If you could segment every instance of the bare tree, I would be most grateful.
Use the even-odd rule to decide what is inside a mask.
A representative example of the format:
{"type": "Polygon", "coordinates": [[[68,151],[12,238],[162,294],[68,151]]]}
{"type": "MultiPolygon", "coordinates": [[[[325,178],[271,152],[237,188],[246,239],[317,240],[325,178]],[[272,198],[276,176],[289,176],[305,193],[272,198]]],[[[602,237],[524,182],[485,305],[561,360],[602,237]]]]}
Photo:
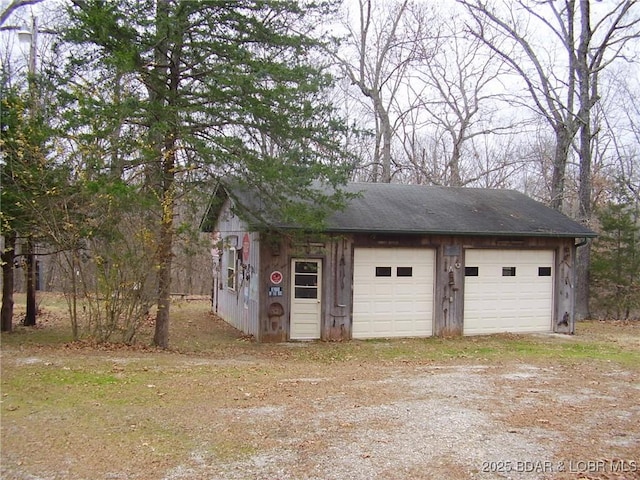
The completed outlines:
{"type": "MultiPolygon", "coordinates": [[[[613,0],[601,6],[597,22],[592,18],[589,0],[519,0],[512,2],[506,10],[501,11],[480,0],[459,0],[472,14],[476,20],[472,34],[481,39],[500,56],[523,80],[533,102],[533,109],[545,119],[554,131],[556,137],[550,205],[561,211],[565,192],[565,179],[567,163],[574,139],[579,132],[579,220],[589,225],[591,213],[591,153],[593,137],[591,112],[598,100],[598,74],[622,55],[630,40],[639,37],[638,0],[613,0]],[[562,49],[564,59],[554,59],[551,46],[538,42],[545,33],[562,49]],[[505,48],[507,44],[497,45],[493,39],[499,34],[512,40],[511,48],[505,48]]],[[[589,246],[578,255],[576,316],[580,318],[588,316],[588,280],[589,246]]]]}
{"type": "Polygon", "coordinates": [[[348,78],[371,103],[372,112],[375,124],[375,143],[373,181],[391,182],[392,148],[395,121],[392,117],[391,112],[394,100],[404,83],[408,69],[415,52],[415,41],[408,36],[403,24],[409,5],[408,0],[397,3],[377,4],[371,0],[358,0],[358,25],[347,24],[350,46],[355,52],[355,58],[341,56],[338,60],[348,78]]]}
{"type": "Polygon", "coordinates": [[[593,206],[600,206],[611,197],[614,190],[623,186],[626,194],[633,198],[640,204],[640,126],[640,106],[636,100],[640,94],[640,89],[634,81],[634,71],[626,66],[607,73],[607,89],[601,89],[601,99],[597,105],[601,106],[605,104],[607,108],[598,108],[596,112],[598,116],[596,124],[600,126],[597,143],[594,147],[594,171],[592,177],[593,206]]]}
{"type": "Polygon", "coordinates": [[[14,12],[22,7],[37,4],[42,2],[44,0],[12,0],[0,13],[0,26],[4,25],[7,20],[14,12]]]}
{"type": "MultiPolygon", "coordinates": [[[[504,95],[501,77],[506,71],[503,61],[495,52],[485,48],[483,42],[473,37],[464,37],[458,16],[438,20],[438,30],[428,37],[421,38],[417,45],[416,64],[411,85],[415,98],[414,111],[418,112],[413,123],[415,129],[421,125],[430,132],[438,153],[440,167],[437,176],[432,176],[431,182],[444,185],[459,186],[474,182],[485,174],[490,174],[494,167],[490,161],[479,162],[484,137],[500,135],[515,128],[513,120],[507,117],[497,118],[504,95]]],[[[411,25],[419,25],[425,22],[422,18],[417,18],[411,25]]]]}
{"type": "MultiPolygon", "coordinates": [[[[539,13],[534,12],[534,7],[539,8],[542,2],[521,0],[512,3],[506,12],[502,12],[479,0],[458,0],[468,8],[476,22],[474,27],[470,27],[470,32],[500,56],[523,80],[537,112],[546,119],[556,135],[550,204],[557,209],[561,209],[564,191],[565,175],[567,160],[573,139],[579,127],[576,119],[575,94],[576,85],[575,62],[571,54],[567,60],[568,67],[564,75],[553,70],[544,60],[547,54],[546,50],[538,50],[533,42],[534,35],[530,30],[530,22],[518,16],[518,10],[525,12],[529,18],[540,18],[539,13]],[[513,43],[503,43],[504,38],[512,39],[513,43]]],[[[543,18],[541,22],[550,28],[554,36],[558,37],[567,45],[574,45],[573,17],[568,22],[571,28],[566,28],[554,4],[550,6],[561,23],[556,27],[543,18]]]]}
{"type": "MultiPolygon", "coordinates": [[[[590,4],[589,0],[579,0],[581,27],[576,57],[580,109],[577,116],[580,127],[579,151],[580,155],[579,184],[579,220],[587,225],[591,223],[592,209],[592,143],[595,135],[592,129],[592,111],[599,99],[599,83],[598,78],[601,71],[619,57],[624,51],[629,40],[638,38],[640,34],[640,3],[633,0],[615,2],[613,9],[605,13],[605,16],[592,27],[590,4]]],[[[579,316],[584,317],[589,316],[589,269],[591,244],[587,244],[579,253],[577,258],[578,274],[576,309],[579,316]]]]}

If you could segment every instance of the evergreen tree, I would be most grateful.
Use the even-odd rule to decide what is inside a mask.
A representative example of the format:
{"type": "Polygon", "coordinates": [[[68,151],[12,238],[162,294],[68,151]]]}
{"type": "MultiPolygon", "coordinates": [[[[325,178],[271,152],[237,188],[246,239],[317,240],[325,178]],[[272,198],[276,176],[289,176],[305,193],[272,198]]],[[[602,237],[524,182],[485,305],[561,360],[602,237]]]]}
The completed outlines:
{"type": "Polygon", "coordinates": [[[0,110],[0,148],[2,161],[0,184],[0,214],[1,230],[5,238],[5,247],[2,253],[3,287],[1,322],[2,331],[12,331],[13,304],[14,266],[17,260],[26,267],[28,288],[31,287],[31,294],[27,295],[26,314],[24,324],[32,326],[36,324],[35,271],[33,243],[44,234],[37,220],[40,215],[39,211],[46,198],[56,192],[55,180],[56,170],[52,168],[47,153],[47,142],[50,130],[39,111],[34,111],[32,99],[18,89],[10,87],[3,83],[0,110]],[[27,250],[21,254],[25,259],[16,257],[17,242],[21,239],[26,239],[27,250]]]}
{"type": "Polygon", "coordinates": [[[600,234],[593,246],[593,254],[591,266],[591,274],[594,290],[594,295],[598,308],[602,308],[608,316],[618,319],[629,319],[640,306],[640,205],[630,196],[623,193],[614,200],[609,202],[598,210],[598,217],[601,225],[600,234]]]}
{"type": "Polygon", "coordinates": [[[84,79],[95,79],[95,88],[99,89],[100,71],[117,71],[128,91],[127,110],[112,108],[112,115],[119,120],[119,132],[135,132],[141,148],[129,153],[128,182],[137,171],[142,196],[154,199],[156,206],[156,268],[158,280],[157,313],[154,343],[165,349],[168,345],[170,286],[175,207],[182,180],[187,173],[197,171],[202,180],[223,178],[256,191],[270,208],[253,215],[254,219],[279,217],[286,221],[319,222],[327,210],[340,205],[340,195],[327,195],[322,187],[328,184],[334,187],[345,180],[340,143],[341,124],[336,119],[325,94],[332,81],[316,53],[323,40],[315,34],[331,7],[330,2],[306,2],[271,0],[221,0],[202,2],[171,0],[126,1],[76,0],[69,12],[73,23],[67,38],[79,46],[72,61],[77,70],[85,69],[84,79]],[[302,207],[293,198],[314,200],[302,207]]]}

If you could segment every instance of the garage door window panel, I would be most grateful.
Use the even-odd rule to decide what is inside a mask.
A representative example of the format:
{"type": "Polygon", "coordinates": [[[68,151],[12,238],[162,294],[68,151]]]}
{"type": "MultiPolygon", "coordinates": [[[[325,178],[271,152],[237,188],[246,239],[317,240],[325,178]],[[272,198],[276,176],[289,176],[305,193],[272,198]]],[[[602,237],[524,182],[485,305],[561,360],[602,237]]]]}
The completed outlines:
{"type": "Polygon", "coordinates": [[[538,270],[538,276],[542,277],[546,277],[551,276],[551,267],[539,267],[538,270]]]}
{"type": "Polygon", "coordinates": [[[467,266],[469,267],[465,267],[465,276],[468,277],[475,277],[479,276],[479,267],[475,266],[467,266]]]}
{"type": "Polygon", "coordinates": [[[396,271],[397,277],[412,277],[413,275],[413,267],[397,267],[396,271]]]}
{"type": "Polygon", "coordinates": [[[376,277],[391,277],[391,273],[392,271],[391,267],[376,267],[376,277]]]}
{"type": "Polygon", "coordinates": [[[515,277],[516,275],[516,267],[502,267],[502,276],[505,277],[515,277]]]}

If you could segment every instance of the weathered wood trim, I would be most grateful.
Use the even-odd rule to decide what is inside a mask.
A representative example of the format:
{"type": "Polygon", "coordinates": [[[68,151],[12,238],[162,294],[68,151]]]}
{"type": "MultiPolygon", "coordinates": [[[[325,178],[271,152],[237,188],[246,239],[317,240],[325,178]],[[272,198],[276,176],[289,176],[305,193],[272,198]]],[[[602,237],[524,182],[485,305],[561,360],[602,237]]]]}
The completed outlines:
{"type": "Polygon", "coordinates": [[[436,251],[436,265],[434,305],[434,336],[455,336],[462,335],[463,327],[464,283],[464,250],[461,240],[454,237],[444,238],[436,251]]]}
{"type": "Polygon", "coordinates": [[[573,239],[568,239],[556,248],[555,269],[556,273],[554,293],[554,301],[555,309],[553,323],[553,331],[557,333],[575,334],[575,271],[576,247],[573,239]]]}
{"type": "Polygon", "coordinates": [[[322,339],[329,341],[343,341],[351,338],[352,313],[353,298],[352,294],[353,272],[353,245],[350,238],[341,235],[331,236],[327,245],[326,266],[324,271],[325,275],[324,304],[322,330],[322,339]]]}
{"type": "Polygon", "coordinates": [[[260,306],[259,320],[260,328],[260,340],[264,342],[283,342],[289,340],[290,296],[290,264],[289,245],[283,238],[262,233],[260,244],[260,256],[262,260],[260,266],[260,284],[259,288],[260,306]],[[284,275],[281,283],[276,285],[271,282],[270,276],[273,271],[279,271],[284,275]],[[268,295],[271,287],[282,287],[282,296],[277,297],[268,295]]]}

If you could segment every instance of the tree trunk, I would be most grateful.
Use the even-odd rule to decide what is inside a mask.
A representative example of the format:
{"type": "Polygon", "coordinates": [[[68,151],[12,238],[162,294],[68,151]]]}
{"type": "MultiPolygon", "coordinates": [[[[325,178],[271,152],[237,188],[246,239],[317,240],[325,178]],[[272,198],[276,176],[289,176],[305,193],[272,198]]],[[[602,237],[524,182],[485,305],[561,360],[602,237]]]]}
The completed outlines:
{"type": "Polygon", "coordinates": [[[557,124],[555,129],[556,139],[556,144],[553,164],[551,193],[550,206],[557,211],[562,211],[564,196],[566,168],[568,154],[570,150],[573,137],[573,133],[571,132],[566,124],[557,124]]]}
{"type": "Polygon", "coordinates": [[[36,270],[33,238],[28,236],[26,244],[26,313],[24,321],[24,326],[35,326],[36,324],[37,309],[36,302],[36,270]]]}
{"type": "Polygon", "coordinates": [[[155,324],[154,345],[163,348],[168,348],[169,340],[170,299],[172,260],[173,228],[174,204],[174,170],[175,154],[172,146],[165,161],[165,177],[163,181],[162,214],[162,221],[160,228],[158,251],[158,307],[155,324]]]}
{"type": "Polygon", "coordinates": [[[382,145],[374,161],[376,164],[375,181],[378,182],[377,165],[379,164],[381,168],[381,173],[379,179],[381,183],[391,183],[391,144],[393,135],[393,131],[388,111],[386,110],[380,97],[379,92],[373,89],[366,89],[362,84],[360,87],[363,92],[372,99],[374,106],[374,111],[379,123],[380,132],[379,133],[382,145]]]}
{"type": "Polygon", "coordinates": [[[8,332],[12,331],[13,323],[13,314],[14,300],[13,296],[14,284],[14,267],[16,240],[16,233],[12,231],[7,234],[5,238],[5,243],[4,250],[1,255],[3,280],[2,299],[2,304],[0,316],[0,329],[4,332],[8,332]]]}
{"type": "Polygon", "coordinates": [[[381,160],[382,168],[381,183],[391,183],[391,145],[393,133],[390,119],[387,111],[382,107],[382,103],[380,99],[377,99],[381,110],[379,113],[381,119],[382,137],[383,142],[381,160]]]}
{"type": "Polygon", "coordinates": [[[175,181],[176,143],[176,132],[171,129],[180,122],[173,116],[176,112],[170,107],[175,104],[180,75],[179,69],[180,41],[173,43],[179,35],[174,29],[178,20],[170,17],[169,0],[161,0],[156,3],[156,27],[158,38],[154,51],[156,64],[153,68],[148,87],[152,106],[150,120],[155,123],[150,123],[152,144],[156,149],[159,162],[152,167],[152,174],[158,174],[159,184],[155,186],[157,195],[161,203],[161,221],[158,239],[157,255],[158,275],[158,291],[157,310],[153,343],[160,348],[168,348],[169,340],[170,305],[175,181]],[[165,104],[169,107],[168,114],[165,104]]]}
{"type": "Polygon", "coordinates": [[[71,288],[72,288],[70,301],[70,311],[72,330],[72,337],[74,341],[78,340],[79,336],[77,309],[78,293],[78,281],[76,273],[79,269],[78,251],[75,248],[71,253],[71,288]]]}
{"type": "Polygon", "coordinates": [[[162,222],[158,253],[159,255],[158,292],[157,313],[155,322],[154,345],[164,349],[168,348],[169,342],[170,298],[171,274],[171,267],[172,259],[171,255],[172,233],[172,226],[167,226],[162,222]]]}
{"type": "Polygon", "coordinates": [[[575,320],[578,321],[590,318],[590,310],[589,306],[590,292],[590,271],[591,243],[589,242],[577,249],[576,260],[576,272],[575,295],[575,320]]]}
{"type": "Polygon", "coordinates": [[[453,135],[452,136],[453,149],[449,165],[450,169],[450,176],[449,181],[447,185],[457,187],[462,186],[462,180],[460,172],[461,147],[463,141],[464,133],[461,131],[459,136],[453,135]]]}
{"type": "MultiPolygon", "coordinates": [[[[578,118],[580,125],[580,148],[579,183],[579,210],[578,219],[584,225],[589,226],[591,222],[592,211],[591,200],[591,166],[592,162],[591,145],[592,136],[591,127],[591,110],[592,106],[591,75],[588,63],[589,47],[591,38],[589,0],[580,0],[581,24],[580,41],[577,52],[577,72],[579,87],[580,108],[578,118]]],[[[589,243],[579,249],[576,261],[576,293],[575,316],[577,320],[589,318],[590,314],[589,303],[590,290],[589,278],[590,256],[591,249],[589,243]]],[[[595,91],[592,98],[598,98],[595,91]]]]}

